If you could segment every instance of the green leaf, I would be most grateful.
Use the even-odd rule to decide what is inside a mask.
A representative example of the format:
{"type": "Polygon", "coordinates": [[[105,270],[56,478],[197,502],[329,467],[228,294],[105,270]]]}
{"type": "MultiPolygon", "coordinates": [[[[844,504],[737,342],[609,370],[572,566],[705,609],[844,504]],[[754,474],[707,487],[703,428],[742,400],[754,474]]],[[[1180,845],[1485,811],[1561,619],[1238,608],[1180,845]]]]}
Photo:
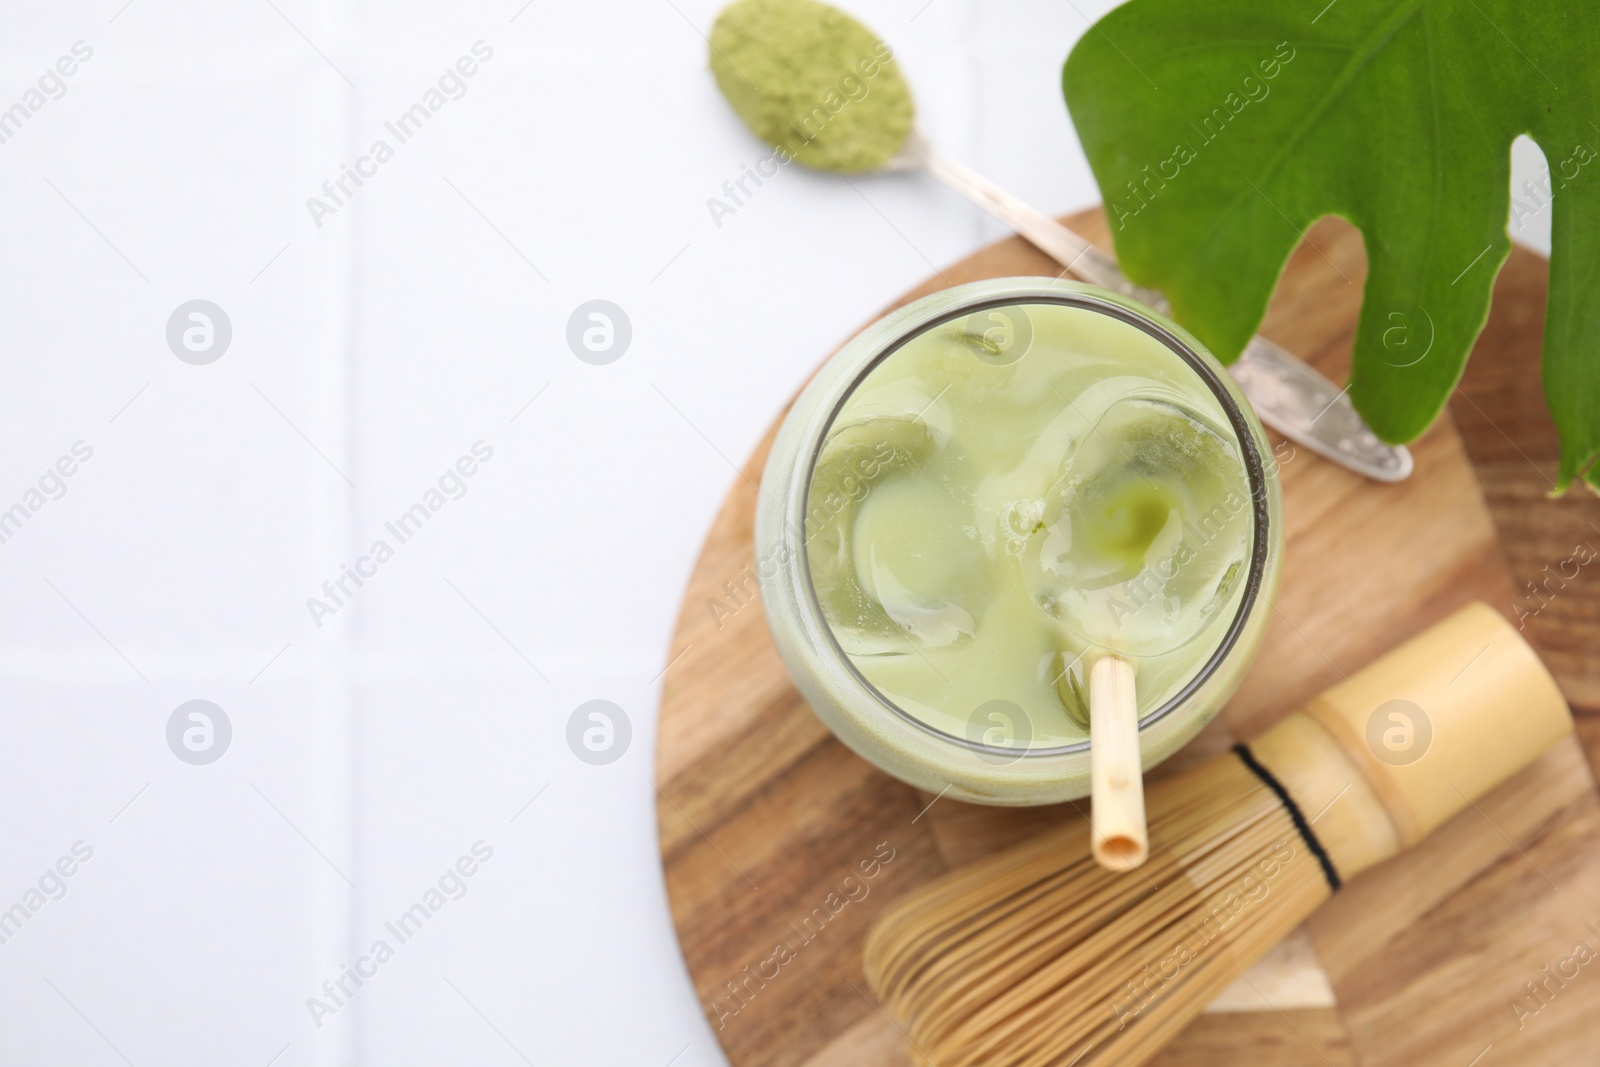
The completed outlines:
{"type": "Polygon", "coordinates": [[[1600,143],[1600,6],[1588,0],[1131,0],[1095,25],[1068,57],[1063,77],[1067,103],[1104,197],[1122,267],[1133,280],[1165,291],[1178,319],[1226,361],[1234,359],[1257,327],[1288,256],[1314,220],[1332,213],[1350,220],[1364,235],[1369,264],[1350,387],[1353,403],[1379,435],[1392,442],[1412,441],[1434,420],[1451,393],[1487,316],[1495,276],[1508,254],[1510,144],[1522,132],[1540,144],[1550,164],[1552,191],[1518,191],[1518,212],[1552,211],[1552,256],[1543,369],[1547,399],[1561,437],[1560,487],[1577,476],[1600,483],[1600,349],[1600,159],[1592,146],[1600,143]]]}

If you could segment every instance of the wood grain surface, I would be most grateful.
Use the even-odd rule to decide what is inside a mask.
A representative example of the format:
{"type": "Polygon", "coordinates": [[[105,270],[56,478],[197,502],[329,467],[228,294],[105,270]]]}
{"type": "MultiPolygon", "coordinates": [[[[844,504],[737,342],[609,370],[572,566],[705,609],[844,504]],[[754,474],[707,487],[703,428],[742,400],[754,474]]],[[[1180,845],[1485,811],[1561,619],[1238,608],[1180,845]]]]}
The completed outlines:
{"type": "MultiPolygon", "coordinates": [[[[1417,473],[1400,487],[1370,484],[1303,450],[1281,455],[1288,545],[1283,583],[1264,651],[1221,717],[1157,774],[1190,764],[1261,728],[1465,602],[1482,598],[1525,626],[1573,702],[1580,733],[1410,852],[1356,880],[1309,922],[1282,957],[1334,995],[1249,1011],[1248,997],[1197,1020],[1153,1062],[1166,1066],[1595,1064],[1600,1038],[1600,819],[1589,761],[1600,752],[1600,565],[1575,563],[1600,546],[1600,503],[1580,488],[1561,501],[1548,499],[1557,448],[1537,377],[1547,264],[1518,249],[1500,276],[1493,315],[1448,414],[1414,446],[1417,473]],[[1598,956],[1579,968],[1573,950],[1581,942],[1598,956]]],[[[875,913],[902,892],[1074,814],[1070,807],[994,810],[935,798],[883,775],[836,743],[792,688],[764,627],[752,552],[753,499],[772,434],[767,435],[722,506],[686,591],[664,683],[657,757],[659,838],[672,911],[685,958],[713,1030],[734,1067],[908,1065],[903,1040],[877,1008],[861,977],[861,943],[875,913]]],[[[1262,331],[1341,381],[1346,374],[1366,262],[1360,234],[1331,219],[1315,226],[1286,273],[1262,331]]],[[[1059,273],[1052,261],[1012,238],[947,269],[901,301],[981,277],[1059,273]]],[[[1101,215],[1091,211],[1068,222],[1105,246],[1101,215]]],[[[1307,985],[1288,973],[1281,989],[1307,985]]]]}

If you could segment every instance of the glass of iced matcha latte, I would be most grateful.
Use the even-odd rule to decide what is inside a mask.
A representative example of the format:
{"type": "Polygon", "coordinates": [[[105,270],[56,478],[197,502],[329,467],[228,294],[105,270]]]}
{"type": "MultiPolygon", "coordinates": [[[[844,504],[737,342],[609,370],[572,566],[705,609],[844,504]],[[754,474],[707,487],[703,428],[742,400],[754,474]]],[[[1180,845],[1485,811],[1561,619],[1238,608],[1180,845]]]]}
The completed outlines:
{"type": "Polygon", "coordinates": [[[1266,629],[1282,545],[1281,503],[1271,445],[1230,376],[1192,336],[1148,308],[1110,292],[1053,278],[1016,278],[963,285],[917,301],[872,325],[838,352],[801,394],[778,434],[760,487],[755,536],[765,610],[775,642],[803,696],[842,741],[878,767],[920,788],[981,804],[1053,804],[1091,792],[1091,705],[1125,674],[1129,743],[1146,769],[1194,737],[1236,688],[1266,629]]]}

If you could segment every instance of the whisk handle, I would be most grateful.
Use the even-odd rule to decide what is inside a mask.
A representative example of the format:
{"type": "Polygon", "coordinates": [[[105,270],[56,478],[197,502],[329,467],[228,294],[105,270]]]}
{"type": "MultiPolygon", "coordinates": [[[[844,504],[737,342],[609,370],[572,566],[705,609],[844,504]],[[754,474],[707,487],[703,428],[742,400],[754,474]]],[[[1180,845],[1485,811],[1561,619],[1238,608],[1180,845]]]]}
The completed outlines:
{"type": "Polygon", "coordinates": [[[1326,692],[1249,744],[1251,753],[1289,790],[1344,879],[1412,845],[1531,763],[1574,730],[1570,711],[1554,680],[1515,628],[1488,605],[1474,602],[1326,692]]]}

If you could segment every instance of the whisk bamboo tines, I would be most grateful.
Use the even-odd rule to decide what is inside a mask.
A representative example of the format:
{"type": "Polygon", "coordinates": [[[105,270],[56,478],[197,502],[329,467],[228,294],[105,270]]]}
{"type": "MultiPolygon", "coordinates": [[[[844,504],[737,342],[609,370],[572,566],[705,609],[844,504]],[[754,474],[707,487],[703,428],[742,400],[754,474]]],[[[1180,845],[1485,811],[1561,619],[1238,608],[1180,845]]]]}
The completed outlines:
{"type": "Polygon", "coordinates": [[[1090,826],[1082,819],[958,872],[894,904],[879,918],[867,941],[865,963],[868,982],[909,1039],[920,1062],[938,1067],[1142,1064],[1349,878],[1415,843],[1467,805],[1530,763],[1573,729],[1570,714],[1554,682],[1516,631],[1487,606],[1475,603],[1288,717],[1255,741],[1148,789],[1149,860],[1137,870],[1114,874],[1090,858],[1090,826]]]}

